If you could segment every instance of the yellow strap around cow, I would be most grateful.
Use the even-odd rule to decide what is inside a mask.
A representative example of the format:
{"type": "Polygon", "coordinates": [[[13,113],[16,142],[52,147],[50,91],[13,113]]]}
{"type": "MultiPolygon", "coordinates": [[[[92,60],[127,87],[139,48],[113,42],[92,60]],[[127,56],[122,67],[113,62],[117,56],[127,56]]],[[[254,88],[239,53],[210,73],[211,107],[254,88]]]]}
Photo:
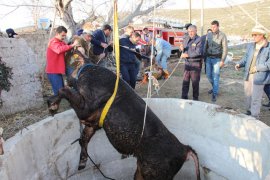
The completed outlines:
{"type": "Polygon", "coordinates": [[[117,5],[117,0],[114,0],[114,18],[113,31],[114,37],[113,35],[114,43],[115,56],[116,62],[116,76],[117,74],[116,81],[114,91],[112,95],[107,102],[102,112],[99,122],[99,127],[103,127],[104,121],[107,114],[114,100],[117,93],[119,81],[120,75],[120,68],[119,51],[119,39],[118,26],[118,22],[117,5]]]}

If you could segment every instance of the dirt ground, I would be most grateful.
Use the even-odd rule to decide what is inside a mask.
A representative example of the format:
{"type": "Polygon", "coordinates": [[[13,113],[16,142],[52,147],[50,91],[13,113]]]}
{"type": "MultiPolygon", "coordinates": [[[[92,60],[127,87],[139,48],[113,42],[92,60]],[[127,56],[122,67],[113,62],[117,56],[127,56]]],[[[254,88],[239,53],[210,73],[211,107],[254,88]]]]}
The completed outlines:
{"type": "MultiPolygon", "coordinates": [[[[216,103],[217,104],[225,108],[230,108],[238,112],[246,112],[244,104],[245,100],[243,88],[243,71],[234,71],[234,64],[235,63],[231,62],[221,70],[220,85],[220,92],[218,97],[216,103]]],[[[3,135],[4,139],[6,139],[12,136],[16,133],[30,125],[43,119],[49,116],[46,103],[47,96],[50,95],[51,91],[50,86],[45,81],[44,86],[44,103],[42,107],[37,109],[33,109],[7,116],[0,114],[0,127],[3,127],[4,131],[3,135]]],[[[180,63],[171,77],[163,86],[164,80],[158,80],[161,87],[157,95],[153,89],[152,93],[152,97],[159,98],[180,98],[181,94],[183,70],[184,64],[180,63]]],[[[212,103],[211,99],[211,95],[208,94],[208,90],[210,89],[210,85],[207,79],[203,69],[202,71],[200,85],[200,93],[199,100],[208,103],[212,103]]],[[[270,113],[269,108],[262,107],[261,110],[260,120],[269,126],[270,126],[270,113]]],[[[141,85],[139,81],[136,87],[136,92],[142,97],[147,97],[147,84],[142,84],[141,85]]],[[[177,64],[179,59],[175,58],[171,58],[168,63],[172,71],[177,64]]],[[[61,112],[70,108],[68,102],[63,100],[61,104],[61,108],[59,112],[61,112]]],[[[268,101],[265,95],[263,97],[262,103],[267,103],[268,101]]],[[[192,100],[192,89],[190,86],[189,97],[192,100]]]]}

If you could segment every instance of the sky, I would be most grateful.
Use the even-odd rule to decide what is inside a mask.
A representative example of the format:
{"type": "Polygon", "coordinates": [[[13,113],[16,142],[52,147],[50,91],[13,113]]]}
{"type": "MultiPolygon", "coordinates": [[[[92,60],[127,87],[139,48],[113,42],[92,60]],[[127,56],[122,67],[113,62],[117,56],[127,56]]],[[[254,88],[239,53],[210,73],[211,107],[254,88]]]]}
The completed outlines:
{"type": "MultiPolygon", "coordinates": [[[[1,4],[16,5],[20,4],[24,2],[28,2],[29,3],[27,4],[33,4],[29,2],[36,0],[1,0],[0,4],[0,30],[3,31],[8,28],[17,28],[22,27],[29,26],[34,24],[33,19],[31,13],[31,8],[27,7],[21,7],[16,10],[13,12],[7,15],[7,13],[11,12],[11,11],[16,8],[12,7],[9,7],[1,5],[1,4]]],[[[244,3],[256,1],[257,0],[204,0],[204,8],[209,8],[226,7],[226,6],[244,3]]],[[[187,9],[189,6],[189,0],[169,0],[163,7],[163,8],[170,9],[187,9]]],[[[138,2],[135,0],[119,0],[119,10],[126,8],[127,3],[128,4],[133,5],[131,4],[138,2]],[[126,2],[129,1],[129,3],[126,2]]],[[[191,0],[192,2],[192,8],[196,9],[201,8],[202,0],[191,0]]],[[[54,14],[53,11],[45,10],[47,11],[43,12],[43,17],[45,17],[53,19],[54,14]]],[[[50,5],[51,1],[45,0],[40,0],[43,4],[50,5]]],[[[154,0],[149,0],[149,4],[153,4],[154,0]]],[[[100,3],[101,0],[99,0],[100,3]]]]}

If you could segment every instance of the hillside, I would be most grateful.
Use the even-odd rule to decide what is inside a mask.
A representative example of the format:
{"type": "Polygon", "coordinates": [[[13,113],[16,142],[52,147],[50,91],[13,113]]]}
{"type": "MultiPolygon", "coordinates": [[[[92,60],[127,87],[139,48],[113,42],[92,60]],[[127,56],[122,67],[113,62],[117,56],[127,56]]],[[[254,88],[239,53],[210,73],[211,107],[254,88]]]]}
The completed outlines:
{"type": "MultiPolygon", "coordinates": [[[[207,29],[210,28],[210,24],[212,20],[218,20],[220,23],[220,29],[228,35],[249,35],[252,28],[255,24],[255,22],[237,6],[224,8],[214,9],[204,9],[204,31],[206,32],[207,29]]],[[[254,3],[242,4],[241,7],[256,20],[256,9],[258,9],[258,21],[262,24],[267,28],[270,29],[270,23],[269,19],[270,11],[270,0],[263,0],[254,3]]],[[[178,9],[180,10],[163,10],[157,10],[157,16],[181,20],[183,22],[188,22],[189,18],[189,14],[188,10],[178,9]]],[[[201,25],[201,9],[193,9],[191,14],[192,18],[192,22],[196,22],[196,24],[199,28],[201,25]]]]}

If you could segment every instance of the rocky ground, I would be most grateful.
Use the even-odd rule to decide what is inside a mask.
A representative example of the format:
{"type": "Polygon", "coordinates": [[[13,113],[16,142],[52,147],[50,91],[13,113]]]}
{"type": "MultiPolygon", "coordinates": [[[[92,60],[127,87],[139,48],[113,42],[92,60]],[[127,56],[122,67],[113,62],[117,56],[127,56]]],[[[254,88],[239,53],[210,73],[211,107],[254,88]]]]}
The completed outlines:
{"type": "MultiPolygon", "coordinates": [[[[234,71],[234,62],[230,62],[228,65],[221,70],[220,85],[220,93],[216,102],[219,105],[223,107],[230,108],[238,112],[246,112],[244,104],[245,100],[243,88],[243,71],[234,71]]],[[[43,92],[44,96],[44,103],[42,107],[37,109],[33,109],[7,116],[0,114],[0,127],[4,128],[3,138],[6,139],[12,136],[16,133],[30,125],[45,118],[49,116],[46,103],[47,96],[51,94],[51,90],[46,80],[43,84],[44,90],[43,92]]],[[[180,98],[181,96],[182,77],[184,64],[180,63],[172,75],[170,79],[165,82],[165,80],[158,80],[161,87],[158,93],[152,87],[152,97],[159,98],[180,98]]],[[[210,89],[210,85],[207,79],[203,69],[201,77],[200,86],[200,93],[199,100],[204,102],[211,103],[211,95],[208,94],[208,90],[210,89]]],[[[270,126],[270,112],[268,108],[262,107],[261,110],[260,120],[269,126],[270,126]]],[[[142,97],[147,97],[147,84],[142,84],[138,82],[136,88],[136,92],[142,97]]],[[[169,61],[169,67],[173,70],[176,66],[178,62],[178,58],[171,58],[169,61]]],[[[62,101],[61,108],[59,112],[61,112],[70,108],[68,103],[66,101],[62,101]]],[[[263,98],[263,104],[268,102],[265,94],[263,98]]],[[[190,89],[189,97],[192,99],[192,89],[190,89]]]]}

